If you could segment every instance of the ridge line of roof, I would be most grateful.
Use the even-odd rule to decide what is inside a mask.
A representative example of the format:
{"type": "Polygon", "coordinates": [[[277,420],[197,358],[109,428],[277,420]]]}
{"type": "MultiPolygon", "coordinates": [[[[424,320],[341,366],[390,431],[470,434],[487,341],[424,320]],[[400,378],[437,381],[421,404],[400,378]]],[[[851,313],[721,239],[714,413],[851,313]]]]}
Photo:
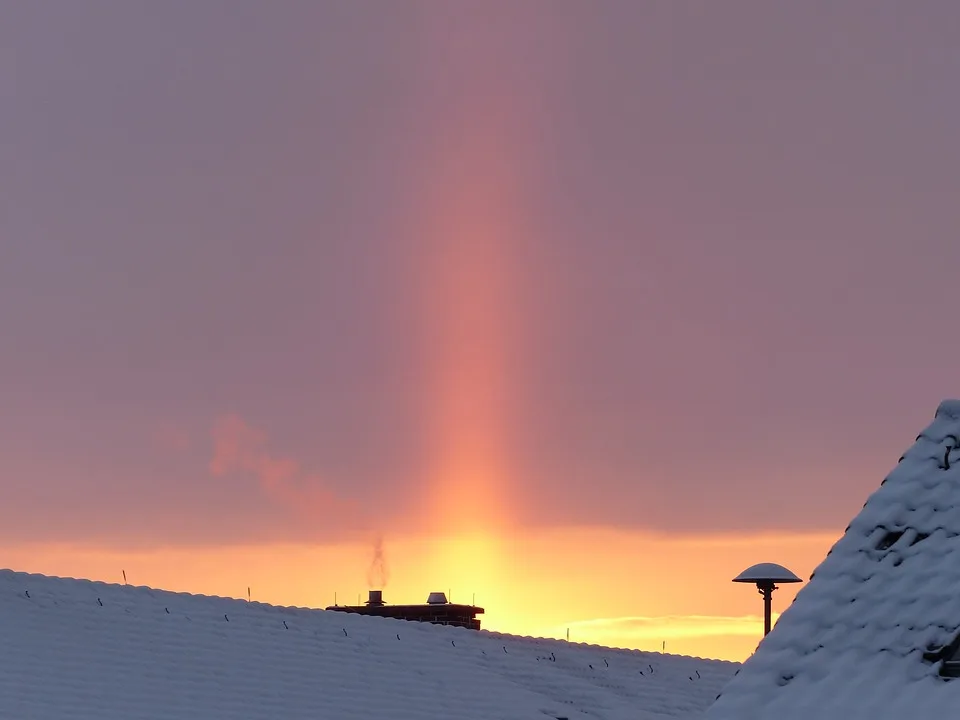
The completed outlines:
{"type": "Polygon", "coordinates": [[[955,419],[960,419],[960,399],[943,399],[940,403],[935,414],[936,419],[942,416],[949,417],[955,419]]]}

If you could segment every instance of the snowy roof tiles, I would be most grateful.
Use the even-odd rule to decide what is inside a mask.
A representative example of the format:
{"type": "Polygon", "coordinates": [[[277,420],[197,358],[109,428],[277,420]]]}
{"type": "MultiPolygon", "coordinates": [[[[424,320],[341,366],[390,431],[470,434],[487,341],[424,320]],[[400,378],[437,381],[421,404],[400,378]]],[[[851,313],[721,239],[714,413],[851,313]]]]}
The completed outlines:
{"type": "Polygon", "coordinates": [[[630,718],[644,720],[699,716],[737,667],[732,663],[611,649],[325,611],[279,607],[234,600],[0,571],[0,717],[39,720],[92,718],[97,720],[259,718],[307,719],[395,718],[399,720],[507,718],[542,720],[553,718],[630,718]]]}
{"type": "Polygon", "coordinates": [[[942,714],[960,703],[960,680],[946,681],[942,675],[953,672],[948,662],[952,644],[960,637],[960,401],[948,400],[940,405],[933,420],[873,494],[771,632],[707,712],[709,720],[818,718],[844,720],[897,718],[930,710],[942,714]]]}

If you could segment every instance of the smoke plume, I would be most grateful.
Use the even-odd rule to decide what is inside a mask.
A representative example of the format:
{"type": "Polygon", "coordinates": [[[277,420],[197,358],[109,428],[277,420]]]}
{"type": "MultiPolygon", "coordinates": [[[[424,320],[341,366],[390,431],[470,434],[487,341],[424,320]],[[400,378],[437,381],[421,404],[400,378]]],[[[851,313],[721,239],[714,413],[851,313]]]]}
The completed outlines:
{"type": "Polygon", "coordinates": [[[382,589],[386,587],[389,579],[389,571],[385,555],[383,536],[378,534],[374,540],[373,557],[367,572],[367,582],[370,589],[382,589]]]}

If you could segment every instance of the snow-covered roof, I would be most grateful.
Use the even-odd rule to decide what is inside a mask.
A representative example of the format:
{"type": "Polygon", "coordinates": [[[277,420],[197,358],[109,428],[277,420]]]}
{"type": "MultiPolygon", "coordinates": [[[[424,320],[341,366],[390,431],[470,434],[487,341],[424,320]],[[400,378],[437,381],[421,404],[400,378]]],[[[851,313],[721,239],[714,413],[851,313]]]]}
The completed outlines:
{"type": "Polygon", "coordinates": [[[180,720],[250,719],[387,718],[399,720],[508,718],[542,720],[559,717],[649,720],[698,717],[735,670],[735,663],[605,648],[380,618],[160,591],[144,588],[2,571],[0,575],[0,712],[1,718],[128,720],[142,718],[180,720]]]}
{"type": "Polygon", "coordinates": [[[960,679],[951,679],[958,669],[950,662],[960,637],[960,400],[942,401],[933,420],[869,499],[756,652],[747,660],[705,716],[710,720],[785,720],[813,718],[824,720],[878,720],[930,715],[950,718],[960,705],[960,679]]]}

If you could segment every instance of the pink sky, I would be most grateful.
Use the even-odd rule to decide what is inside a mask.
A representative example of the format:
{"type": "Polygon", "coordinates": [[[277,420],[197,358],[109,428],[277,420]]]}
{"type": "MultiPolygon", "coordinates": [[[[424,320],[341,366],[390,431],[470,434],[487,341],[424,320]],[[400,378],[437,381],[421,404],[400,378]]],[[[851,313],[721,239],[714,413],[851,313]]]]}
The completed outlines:
{"type": "MultiPolygon", "coordinates": [[[[808,572],[946,396],[954,395],[959,338],[951,323],[960,219],[960,101],[952,90],[960,65],[960,9],[937,1],[909,11],[894,2],[832,4],[575,2],[174,2],[158,4],[112,2],[17,4],[0,23],[0,450],[0,547],[34,546],[15,569],[95,575],[104,567],[82,553],[209,551],[275,546],[368,548],[372,534],[383,533],[388,547],[418,547],[416,538],[479,534],[543,559],[554,537],[558,569],[587,533],[631,579],[636,548],[653,532],[662,550],[695,537],[802,537],[797,571],[808,572]]],[[[171,559],[151,577],[180,586],[202,573],[171,559]]],[[[741,610],[708,604],[679,614],[735,616],[741,610]]],[[[304,602],[315,596],[292,591],[274,601],[304,602]]],[[[755,598],[744,592],[742,612],[756,612],[755,598]]],[[[758,545],[757,561],[781,547],[758,545]]],[[[491,584],[513,577],[489,569],[491,584]]]]}

